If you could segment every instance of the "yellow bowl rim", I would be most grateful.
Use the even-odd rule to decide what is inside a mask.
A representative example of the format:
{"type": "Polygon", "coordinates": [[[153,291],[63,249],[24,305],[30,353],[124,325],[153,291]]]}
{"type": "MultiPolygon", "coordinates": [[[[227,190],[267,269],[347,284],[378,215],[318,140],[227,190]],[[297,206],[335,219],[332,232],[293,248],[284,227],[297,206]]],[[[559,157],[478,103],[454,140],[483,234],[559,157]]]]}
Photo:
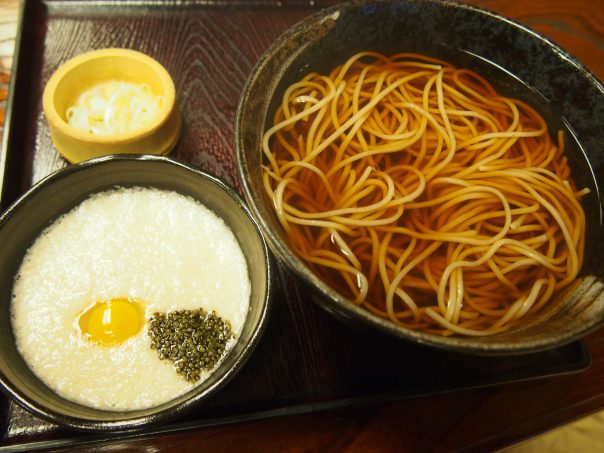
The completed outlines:
{"type": "Polygon", "coordinates": [[[172,78],[166,69],[158,61],[146,54],[135,50],[123,48],[106,48],[83,53],[68,60],[55,71],[47,82],[43,95],[43,109],[50,126],[67,137],[86,143],[104,145],[114,145],[132,142],[151,134],[163,125],[172,114],[175,107],[175,86],[172,78]],[[166,89],[165,98],[165,107],[163,113],[145,127],[135,131],[123,134],[101,136],[88,133],[75,128],[64,121],[57,111],[53,101],[54,94],[61,80],[71,71],[78,66],[89,61],[107,57],[125,57],[140,61],[148,65],[159,77],[166,89]]]}

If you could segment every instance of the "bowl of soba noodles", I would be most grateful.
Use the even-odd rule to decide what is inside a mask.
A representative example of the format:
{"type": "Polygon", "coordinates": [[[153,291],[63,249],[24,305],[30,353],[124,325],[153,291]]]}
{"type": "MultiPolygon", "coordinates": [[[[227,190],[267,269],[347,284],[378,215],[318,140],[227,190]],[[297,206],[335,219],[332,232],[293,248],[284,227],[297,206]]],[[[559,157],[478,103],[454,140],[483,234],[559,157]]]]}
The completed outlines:
{"type": "Polygon", "coordinates": [[[486,10],[445,0],[352,2],[327,8],[303,20],[279,37],[258,61],[243,90],[236,119],[236,152],[244,194],[275,255],[309,288],[313,300],[339,319],[412,342],[463,352],[482,354],[520,354],[552,348],[579,339],[603,324],[604,312],[602,199],[597,185],[604,175],[604,86],[586,67],[550,41],[519,24],[486,10]]]}

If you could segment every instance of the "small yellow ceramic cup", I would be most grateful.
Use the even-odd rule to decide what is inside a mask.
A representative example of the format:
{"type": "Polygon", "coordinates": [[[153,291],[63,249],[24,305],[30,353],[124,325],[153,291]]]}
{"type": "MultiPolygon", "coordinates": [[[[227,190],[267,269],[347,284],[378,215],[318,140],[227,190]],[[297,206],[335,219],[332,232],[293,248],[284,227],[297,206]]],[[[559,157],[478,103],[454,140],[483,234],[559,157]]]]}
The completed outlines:
{"type": "Polygon", "coordinates": [[[45,88],[43,98],[43,109],[50,126],[52,140],[58,150],[69,162],[74,163],[111,154],[150,154],[163,155],[171,151],[178,139],[181,127],[181,114],[175,102],[175,88],[171,76],[163,66],[152,58],[142,53],[128,49],[109,48],[81,54],[67,61],[52,75],[45,88]],[[67,120],[67,109],[75,104],[81,93],[96,85],[109,81],[122,81],[138,84],[147,84],[155,95],[161,95],[164,99],[163,105],[158,114],[144,126],[127,133],[103,136],[80,130],[70,125],[67,120]]]}

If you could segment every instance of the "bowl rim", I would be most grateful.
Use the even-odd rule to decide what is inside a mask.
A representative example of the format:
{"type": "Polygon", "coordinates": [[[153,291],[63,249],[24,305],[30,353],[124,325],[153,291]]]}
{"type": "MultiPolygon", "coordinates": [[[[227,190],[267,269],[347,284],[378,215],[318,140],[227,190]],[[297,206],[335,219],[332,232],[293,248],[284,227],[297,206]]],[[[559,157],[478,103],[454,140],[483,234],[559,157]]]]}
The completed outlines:
{"type": "Polygon", "coordinates": [[[45,86],[42,97],[43,111],[51,127],[60,133],[74,140],[89,144],[108,145],[117,145],[130,143],[150,135],[164,125],[176,109],[176,92],[173,79],[165,67],[149,55],[133,49],[123,48],[104,48],[81,53],[69,59],[60,65],[51,76],[45,86]],[[135,60],[148,66],[159,78],[166,91],[164,98],[164,105],[157,116],[142,128],[130,132],[107,135],[95,135],[71,126],[57,110],[54,100],[54,95],[58,87],[66,75],[81,65],[97,60],[112,57],[135,60]]]}
{"type": "MultiPolygon", "coordinates": [[[[0,387],[5,395],[36,416],[59,425],[80,431],[99,432],[131,431],[171,420],[181,416],[190,411],[204,399],[213,395],[235,377],[251,356],[263,335],[268,323],[273,303],[275,287],[275,263],[263,234],[260,228],[243,199],[234,188],[216,176],[165,156],[132,154],[118,154],[99,157],[65,167],[50,174],[36,183],[5,210],[0,217],[0,230],[28,200],[45,190],[47,186],[57,180],[74,173],[84,172],[88,169],[103,165],[115,165],[122,161],[135,162],[158,162],[201,177],[217,187],[237,204],[255,231],[266,263],[264,274],[266,288],[256,327],[252,331],[249,341],[244,346],[232,367],[227,369],[212,385],[201,392],[197,386],[176,398],[156,406],[132,411],[115,411],[92,408],[97,411],[116,415],[115,419],[108,421],[101,421],[85,417],[69,416],[33,401],[0,371],[0,387]],[[186,395],[190,396],[178,403],[162,409],[158,409],[186,395]]],[[[74,402],[57,394],[53,389],[47,389],[65,401],[74,402]]]]}
{"type": "Polygon", "coordinates": [[[435,335],[397,325],[358,306],[325,283],[287,246],[275,239],[270,227],[259,211],[246,167],[246,149],[244,145],[242,120],[247,108],[246,103],[259,74],[270,66],[273,53],[283,47],[297,33],[314,24],[324,24],[329,20],[337,21],[342,10],[353,10],[372,4],[402,3],[407,4],[416,3],[434,4],[444,8],[463,10],[482,16],[487,16],[502,22],[543,43],[562,58],[604,94],[604,85],[591,70],[569,53],[548,38],[520,23],[485,8],[451,0],[348,0],[348,1],[319,10],[296,23],[275,39],[272,43],[262,54],[245,82],[237,109],[235,121],[235,143],[237,166],[245,198],[252,212],[259,224],[273,253],[305,284],[321,297],[321,304],[314,300],[320,307],[344,321],[351,321],[365,328],[377,329],[379,332],[405,340],[450,351],[482,355],[516,355],[538,352],[562,346],[585,336],[597,329],[604,321],[592,319],[576,331],[560,335],[553,339],[533,341],[520,347],[507,344],[481,344],[473,337],[445,337],[435,335]]]}

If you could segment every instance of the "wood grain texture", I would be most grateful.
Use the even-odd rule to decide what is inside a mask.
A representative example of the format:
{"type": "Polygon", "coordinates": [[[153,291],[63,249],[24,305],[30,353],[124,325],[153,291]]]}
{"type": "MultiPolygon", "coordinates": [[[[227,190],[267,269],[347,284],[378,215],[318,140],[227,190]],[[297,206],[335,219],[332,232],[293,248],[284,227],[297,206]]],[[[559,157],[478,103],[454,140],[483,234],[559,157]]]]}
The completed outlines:
{"type": "MultiPolygon", "coordinates": [[[[41,115],[40,96],[45,82],[56,67],[68,57],[84,51],[117,43],[127,47],[131,45],[151,54],[164,56],[161,61],[175,77],[179,89],[178,100],[184,114],[185,129],[174,157],[214,173],[237,187],[232,156],[232,133],[236,100],[248,74],[259,55],[283,29],[283,23],[292,23],[309,13],[304,7],[265,12],[259,27],[257,11],[236,11],[223,7],[205,8],[202,14],[170,14],[149,6],[144,21],[137,15],[112,17],[110,7],[102,13],[90,14],[75,5],[71,10],[62,9],[35,35],[24,38],[32,50],[28,74],[19,77],[19,83],[32,89],[31,104],[16,112],[18,119],[28,126],[19,131],[24,153],[19,174],[11,178],[11,198],[35,181],[66,164],[52,148],[47,127],[41,115]],[[177,35],[163,40],[148,39],[159,30],[177,31],[177,35]],[[243,30],[254,30],[251,34],[239,33],[243,30]],[[217,40],[228,45],[213,45],[217,40]]],[[[234,451],[492,451],[604,408],[604,329],[587,337],[593,362],[589,370],[582,373],[502,386],[405,399],[401,401],[358,405],[314,414],[282,417],[131,440],[106,442],[80,447],[80,451],[141,451],[173,450],[176,445],[181,450],[234,451]]],[[[345,335],[343,327],[321,312],[302,303],[301,289],[289,276],[282,276],[285,289],[282,296],[293,302],[288,311],[276,314],[286,327],[296,322],[306,323],[285,338],[269,333],[263,340],[265,344],[280,341],[294,349],[308,344],[315,353],[304,355],[299,369],[287,366],[286,348],[276,349],[273,356],[256,356],[240,377],[240,388],[233,398],[243,401],[254,391],[254,372],[260,371],[276,380],[267,382],[264,391],[279,395],[284,401],[299,402],[299,388],[307,388],[310,398],[318,399],[330,396],[328,387],[320,382],[341,382],[341,389],[354,384],[355,380],[372,379],[361,370],[348,370],[340,366],[346,359],[333,355],[319,343],[319,337],[310,337],[303,332],[326,331],[320,341],[335,341],[345,335]]],[[[600,78],[604,78],[604,0],[568,1],[474,0],[468,2],[503,14],[545,35],[581,60],[600,78]]],[[[33,420],[31,415],[14,406],[9,406],[8,426],[0,427],[13,440],[73,435],[33,420]]],[[[47,12],[30,11],[30,21],[47,12]]],[[[422,358],[409,366],[422,366],[422,358]]]]}
{"type": "Polygon", "coordinates": [[[8,94],[8,89],[14,51],[15,41],[18,23],[18,10],[19,0],[0,0],[0,135],[2,134],[5,117],[8,94]]]}

